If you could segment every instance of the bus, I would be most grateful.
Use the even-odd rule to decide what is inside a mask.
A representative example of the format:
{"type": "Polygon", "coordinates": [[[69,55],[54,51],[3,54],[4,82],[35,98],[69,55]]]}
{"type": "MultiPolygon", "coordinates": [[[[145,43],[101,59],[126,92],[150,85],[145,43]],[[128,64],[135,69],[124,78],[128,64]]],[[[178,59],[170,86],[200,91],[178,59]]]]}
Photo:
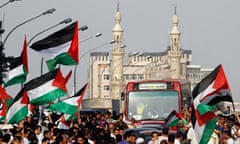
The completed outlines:
{"type": "Polygon", "coordinates": [[[168,115],[174,110],[178,112],[182,112],[183,108],[190,105],[192,100],[191,91],[191,84],[189,80],[181,80],[167,79],[165,80],[153,80],[135,81],[131,81],[127,83],[126,87],[125,100],[124,104],[125,108],[124,112],[125,114],[125,119],[128,121],[135,120],[136,124],[142,124],[150,122],[152,124],[156,123],[163,124],[168,115]]]}

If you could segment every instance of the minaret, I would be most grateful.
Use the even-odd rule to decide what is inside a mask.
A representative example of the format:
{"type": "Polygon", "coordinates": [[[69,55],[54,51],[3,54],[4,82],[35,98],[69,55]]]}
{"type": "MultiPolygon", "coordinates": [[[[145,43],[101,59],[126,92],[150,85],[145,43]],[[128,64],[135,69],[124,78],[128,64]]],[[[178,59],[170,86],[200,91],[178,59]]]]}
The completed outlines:
{"type": "Polygon", "coordinates": [[[121,103],[122,84],[123,66],[123,61],[124,53],[125,53],[123,48],[121,48],[123,37],[123,30],[120,24],[121,20],[121,16],[119,10],[119,1],[117,4],[117,11],[115,17],[115,25],[112,30],[113,38],[116,41],[113,46],[111,54],[112,56],[111,71],[111,90],[112,106],[113,109],[111,110],[114,110],[118,112],[122,112],[121,103]]]}
{"type": "Polygon", "coordinates": [[[170,34],[170,51],[169,49],[168,54],[169,62],[171,67],[170,69],[172,78],[175,79],[179,79],[180,77],[180,61],[182,53],[182,51],[180,45],[180,36],[181,34],[178,29],[178,25],[179,21],[177,16],[176,15],[176,6],[174,9],[174,15],[172,21],[173,26],[171,31],[170,34]]]}

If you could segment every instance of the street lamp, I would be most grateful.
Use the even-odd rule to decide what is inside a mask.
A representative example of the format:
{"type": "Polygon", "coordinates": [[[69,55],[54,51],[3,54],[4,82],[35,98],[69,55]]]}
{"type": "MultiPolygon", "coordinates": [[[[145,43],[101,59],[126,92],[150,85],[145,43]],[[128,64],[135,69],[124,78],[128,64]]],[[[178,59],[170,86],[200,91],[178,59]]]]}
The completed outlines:
{"type": "Polygon", "coordinates": [[[102,36],[102,33],[97,33],[93,35],[92,35],[85,39],[81,41],[80,42],[80,43],[84,43],[84,42],[89,40],[95,37],[97,38],[98,37],[102,36]]]}
{"type": "Polygon", "coordinates": [[[113,44],[117,42],[114,40],[109,41],[111,42],[106,42],[96,47],[90,49],[84,53],[80,56],[80,60],[85,56],[87,56],[85,55],[92,51],[102,47],[109,44],[113,44]]]}
{"type": "Polygon", "coordinates": [[[3,47],[5,47],[6,42],[10,35],[19,27],[23,25],[36,19],[42,16],[49,14],[51,14],[55,11],[57,10],[55,8],[51,8],[53,9],[50,9],[36,16],[21,23],[14,27],[7,35],[3,42],[3,47]]]}
{"type": "Polygon", "coordinates": [[[121,48],[125,48],[127,46],[125,45],[121,45],[120,49],[121,48]]]}
{"type": "Polygon", "coordinates": [[[34,39],[38,36],[45,32],[50,30],[62,24],[67,24],[73,21],[72,20],[71,18],[67,18],[62,21],[44,30],[36,34],[28,41],[28,45],[30,45],[33,39],[34,39]]]}
{"type": "Polygon", "coordinates": [[[17,1],[22,1],[20,0],[10,0],[0,6],[1,9],[3,7],[10,3],[17,1]]]}
{"type": "MultiPolygon", "coordinates": [[[[106,42],[96,47],[89,49],[87,52],[83,53],[80,57],[80,61],[83,57],[84,59],[84,56],[87,56],[85,55],[92,51],[102,47],[109,44],[113,44],[117,42],[114,40],[109,41],[111,42],[106,42]]],[[[76,93],[76,80],[77,66],[79,65],[76,65],[74,69],[74,96],[76,93]]]]}
{"type": "MultiPolygon", "coordinates": [[[[81,44],[93,38],[97,38],[102,36],[102,33],[99,33],[99,32],[95,34],[88,37],[89,38],[83,39],[83,40],[79,42],[81,44]]],[[[74,68],[74,96],[76,93],[76,77],[77,69],[78,65],[77,64],[74,68]]],[[[82,57],[88,53],[87,51],[83,56],[80,56],[80,61],[82,57]]]]}
{"type": "MultiPolygon", "coordinates": [[[[55,11],[57,10],[55,8],[51,8],[53,9],[50,9],[42,13],[41,14],[36,16],[21,23],[16,26],[9,32],[4,40],[5,41],[0,41],[0,84],[4,83],[3,82],[3,72],[5,71],[3,67],[3,66],[7,61],[8,58],[6,58],[4,53],[3,50],[5,47],[6,42],[10,35],[18,28],[23,25],[36,19],[44,15],[51,14],[55,11]]],[[[16,1],[14,0],[10,0],[10,2],[16,1]]],[[[2,33],[2,30],[1,31],[2,33]]]]}
{"type": "Polygon", "coordinates": [[[88,29],[88,26],[86,25],[81,26],[79,29],[78,27],[78,31],[84,31],[88,29]]]}

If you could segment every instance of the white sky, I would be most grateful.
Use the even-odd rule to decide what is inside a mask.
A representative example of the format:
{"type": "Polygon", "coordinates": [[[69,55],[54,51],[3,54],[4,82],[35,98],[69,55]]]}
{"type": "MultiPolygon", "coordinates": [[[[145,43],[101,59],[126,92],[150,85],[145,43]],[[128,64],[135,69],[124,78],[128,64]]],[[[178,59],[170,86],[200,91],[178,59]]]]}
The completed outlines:
{"type": "MultiPolygon", "coordinates": [[[[179,19],[179,29],[181,33],[181,44],[183,49],[192,50],[193,60],[191,64],[201,65],[204,68],[215,68],[218,64],[222,64],[231,87],[232,93],[234,98],[240,100],[239,96],[240,92],[240,66],[239,47],[240,21],[239,17],[240,9],[239,10],[240,0],[221,1],[217,0],[202,0],[200,1],[188,0],[120,0],[120,10],[122,18],[121,24],[124,30],[124,44],[127,45],[125,53],[138,51],[147,52],[160,52],[166,50],[168,43],[168,33],[172,27],[171,23],[174,11],[174,5],[177,5],[177,15],[179,19]]],[[[99,38],[89,40],[81,44],[80,49],[80,55],[92,48],[100,45],[112,39],[112,29],[114,25],[114,18],[117,4],[116,0],[27,0],[23,0],[8,4],[8,5],[0,9],[0,17],[4,19],[4,28],[6,31],[1,38],[5,39],[6,35],[12,28],[26,20],[35,16],[50,8],[56,8],[56,12],[52,15],[43,16],[31,22],[20,27],[8,38],[5,51],[8,56],[19,56],[22,49],[24,34],[27,35],[28,40],[37,33],[47,28],[56,24],[65,18],[70,17],[74,20],[78,20],[80,25],[88,24],[89,30],[80,33],[80,39],[85,39],[98,32],[102,32],[103,36],[99,38]]],[[[30,72],[32,77],[40,75],[40,55],[34,51],[29,50],[30,72]]],[[[87,80],[87,68],[88,60],[87,55],[81,62],[78,68],[78,87],[80,88],[87,80]]],[[[37,37],[36,40],[40,39],[64,26],[62,25],[37,37]]],[[[97,50],[98,51],[107,51],[111,49],[110,45],[97,50]]],[[[9,0],[1,0],[0,5],[8,1],[9,0]]],[[[73,83],[71,80],[69,83],[73,83]]]]}

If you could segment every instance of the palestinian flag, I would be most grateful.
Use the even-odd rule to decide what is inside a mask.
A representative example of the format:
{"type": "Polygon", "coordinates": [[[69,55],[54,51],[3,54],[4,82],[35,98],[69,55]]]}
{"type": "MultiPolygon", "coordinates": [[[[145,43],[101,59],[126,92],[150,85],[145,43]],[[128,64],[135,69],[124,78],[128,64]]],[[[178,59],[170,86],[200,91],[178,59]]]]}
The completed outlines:
{"type": "Polygon", "coordinates": [[[30,104],[39,105],[41,105],[46,104],[55,100],[56,99],[66,95],[67,91],[66,86],[66,82],[59,68],[49,72],[45,74],[30,81],[24,85],[24,87],[26,91],[29,98],[30,104]]]}
{"type": "Polygon", "coordinates": [[[35,107],[34,105],[29,104],[27,105],[28,109],[28,113],[27,116],[29,116],[33,114],[33,111],[35,107]]]}
{"type": "Polygon", "coordinates": [[[49,110],[52,111],[56,111],[61,112],[65,114],[74,114],[79,111],[80,106],[84,95],[87,87],[87,84],[85,84],[77,93],[76,95],[66,99],[54,104],[50,105],[49,110]]]}
{"type": "Polygon", "coordinates": [[[57,64],[68,65],[74,65],[78,64],[79,60],[79,48],[78,29],[78,23],[76,20],[76,22],[50,35],[45,38],[34,43],[30,46],[33,49],[39,52],[43,55],[46,60],[47,65],[50,71],[51,70],[55,69],[55,68],[57,64]]]}
{"type": "Polygon", "coordinates": [[[213,133],[216,126],[217,120],[217,118],[215,117],[204,124],[200,126],[198,122],[196,121],[194,124],[194,130],[196,135],[197,141],[198,139],[198,144],[207,144],[213,133]]]}
{"type": "Polygon", "coordinates": [[[15,98],[13,102],[10,106],[7,112],[6,118],[6,122],[9,124],[19,123],[22,120],[27,116],[28,112],[28,99],[26,91],[23,90],[25,89],[22,89],[15,98]]]}
{"type": "Polygon", "coordinates": [[[168,116],[166,119],[166,125],[169,127],[177,126],[178,123],[181,119],[185,125],[187,123],[183,115],[179,113],[177,113],[174,109],[168,116]]]}
{"type": "Polygon", "coordinates": [[[214,129],[216,120],[216,115],[214,114],[216,106],[221,102],[233,102],[233,100],[230,92],[230,88],[227,81],[222,65],[219,65],[208,75],[201,81],[197,85],[194,89],[192,93],[193,99],[193,111],[192,115],[193,125],[200,143],[206,143],[209,139],[214,129]],[[205,132],[210,133],[210,136],[203,136],[207,133],[205,132]]]}
{"type": "Polygon", "coordinates": [[[199,122],[200,126],[212,118],[216,116],[214,114],[213,116],[211,111],[215,108],[215,106],[221,102],[233,102],[233,100],[230,92],[230,88],[225,75],[222,65],[219,65],[219,66],[201,81],[197,85],[194,89],[192,93],[193,98],[193,102],[195,113],[196,118],[199,122]]]}
{"type": "Polygon", "coordinates": [[[12,102],[12,98],[8,95],[5,89],[1,86],[0,87],[0,121],[1,121],[5,118],[7,110],[9,106],[12,102]]]}
{"type": "Polygon", "coordinates": [[[58,121],[56,122],[58,122],[57,127],[58,129],[62,129],[67,130],[70,128],[69,124],[67,123],[67,119],[72,115],[67,114],[63,114],[65,115],[62,115],[58,121]]]}
{"type": "Polygon", "coordinates": [[[22,83],[24,83],[26,80],[28,72],[28,64],[27,47],[27,43],[26,36],[25,36],[23,48],[22,53],[20,57],[13,58],[10,63],[10,67],[9,65],[10,70],[7,73],[7,79],[5,79],[4,87],[7,87],[11,85],[22,83]]]}

